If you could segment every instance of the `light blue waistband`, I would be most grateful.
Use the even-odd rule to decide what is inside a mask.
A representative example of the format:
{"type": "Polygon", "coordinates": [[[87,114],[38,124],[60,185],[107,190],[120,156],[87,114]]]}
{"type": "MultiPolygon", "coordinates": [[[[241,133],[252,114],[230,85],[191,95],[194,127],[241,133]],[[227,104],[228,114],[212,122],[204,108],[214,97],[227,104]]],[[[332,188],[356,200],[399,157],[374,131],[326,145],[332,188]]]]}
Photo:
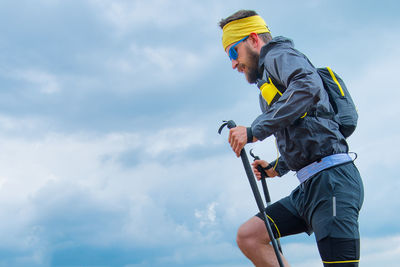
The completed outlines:
{"type": "Polygon", "coordinates": [[[304,167],[297,172],[297,178],[299,179],[300,183],[302,183],[314,175],[325,169],[344,163],[352,161],[352,158],[346,153],[342,153],[340,154],[335,154],[322,158],[320,161],[312,163],[304,167]]]}

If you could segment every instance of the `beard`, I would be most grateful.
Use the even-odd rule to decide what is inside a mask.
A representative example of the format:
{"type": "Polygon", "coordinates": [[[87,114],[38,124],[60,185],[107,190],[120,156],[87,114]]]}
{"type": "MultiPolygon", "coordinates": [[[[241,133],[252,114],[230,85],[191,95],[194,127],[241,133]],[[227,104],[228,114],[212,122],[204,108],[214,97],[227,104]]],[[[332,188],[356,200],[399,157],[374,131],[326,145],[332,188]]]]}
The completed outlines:
{"type": "Polygon", "coordinates": [[[248,60],[249,64],[247,66],[246,78],[249,83],[251,84],[255,83],[260,79],[262,74],[260,72],[258,67],[259,59],[259,55],[248,47],[246,46],[248,56],[248,60]]]}

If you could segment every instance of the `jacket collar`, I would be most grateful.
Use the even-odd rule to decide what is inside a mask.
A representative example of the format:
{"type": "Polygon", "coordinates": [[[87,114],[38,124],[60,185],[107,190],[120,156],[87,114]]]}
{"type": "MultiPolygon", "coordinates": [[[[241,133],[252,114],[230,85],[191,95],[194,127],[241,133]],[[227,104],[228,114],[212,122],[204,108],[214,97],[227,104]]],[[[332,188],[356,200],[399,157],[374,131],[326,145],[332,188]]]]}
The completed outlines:
{"type": "Polygon", "coordinates": [[[264,71],[261,69],[264,67],[265,59],[266,56],[269,51],[276,46],[281,45],[289,46],[290,47],[294,47],[294,44],[292,40],[288,38],[281,36],[276,36],[278,37],[274,37],[271,41],[266,44],[261,48],[260,53],[258,65],[260,71],[264,71]]]}

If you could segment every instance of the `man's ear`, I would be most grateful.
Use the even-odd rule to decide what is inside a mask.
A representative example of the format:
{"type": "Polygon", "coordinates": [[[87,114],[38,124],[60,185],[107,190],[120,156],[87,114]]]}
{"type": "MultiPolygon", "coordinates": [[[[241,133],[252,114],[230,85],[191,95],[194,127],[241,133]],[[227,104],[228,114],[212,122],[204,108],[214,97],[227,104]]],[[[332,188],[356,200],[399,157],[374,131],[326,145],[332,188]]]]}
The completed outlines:
{"type": "Polygon", "coordinates": [[[261,40],[257,33],[252,32],[252,33],[249,34],[249,38],[248,38],[252,47],[257,49],[260,45],[260,42],[261,40]]]}

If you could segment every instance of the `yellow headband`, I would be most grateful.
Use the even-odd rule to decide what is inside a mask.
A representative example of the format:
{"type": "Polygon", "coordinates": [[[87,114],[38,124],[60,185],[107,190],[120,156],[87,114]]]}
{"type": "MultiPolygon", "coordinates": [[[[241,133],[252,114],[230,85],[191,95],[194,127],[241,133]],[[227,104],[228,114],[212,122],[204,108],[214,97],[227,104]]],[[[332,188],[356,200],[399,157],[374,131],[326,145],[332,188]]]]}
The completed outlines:
{"type": "Polygon", "coordinates": [[[258,33],[256,34],[270,32],[264,20],[260,16],[256,15],[232,21],[227,24],[223,27],[223,31],[222,42],[224,50],[231,44],[236,42],[254,32],[254,33],[258,33]]]}

